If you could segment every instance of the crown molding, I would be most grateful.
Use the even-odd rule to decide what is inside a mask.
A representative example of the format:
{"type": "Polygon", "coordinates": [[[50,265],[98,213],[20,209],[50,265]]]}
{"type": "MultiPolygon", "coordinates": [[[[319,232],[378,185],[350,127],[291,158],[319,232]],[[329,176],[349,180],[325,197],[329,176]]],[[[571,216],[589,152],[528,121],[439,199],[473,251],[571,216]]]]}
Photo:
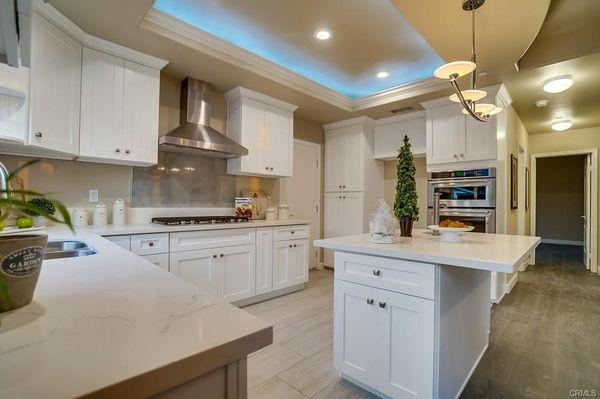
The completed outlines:
{"type": "Polygon", "coordinates": [[[277,108],[293,112],[298,108],[297,106],[283,101],[249,89],[242,87],[237,87],[230,90],[224,94],[225,100],[230,101],[239,98],[248,98],[271,106],[277,108]]]}
{"type": "Polygon", "coordinates": [[[163,69],[170,62],[165,60],[110,42],[87,33],[71,21],[50,4],[40,0],[34,0],[33,7],[34,11],[42,17],[47,20],[77,41],[83,46],[103,52],[125,59],[159,70],[163,69]]]}
{"type": "Polygon", "coordinates": [[[150,8],[140,25],[140,26],[157,34],[214,57],[222,61],[235,65],[333,105],[349,112],[358,111],[436,91],[445,88],[447,83],[434,78],[397,87],[359,99],[353,100],[315,82],[206,32],[158,10],[150,8]]]}
{"type": "Polygon", "coordinates": [[[375,126],[383,126],[400,122],[416,120],[421,119],[425,119],[426,115],[425,110],[418,110],[420,111],[415,111],[399,115],[396,115],[375,120],[375,126]]]}
{"type": "Polygon", "coordinates": [[[369,117],[365,116],[357,117],[335,122],[323,125],[324,130],[330,130],[337,129],[350,126],[363,125],[371,127],[375,125],[376,121],[369,117]]]}
{"type": "Polygon", "coordinates": [[[511,105],[513,101],[513,100],[504,84],[501,84],[498,90],[496,95],[497,103],[501,106],[505,108],[511,105]]]}

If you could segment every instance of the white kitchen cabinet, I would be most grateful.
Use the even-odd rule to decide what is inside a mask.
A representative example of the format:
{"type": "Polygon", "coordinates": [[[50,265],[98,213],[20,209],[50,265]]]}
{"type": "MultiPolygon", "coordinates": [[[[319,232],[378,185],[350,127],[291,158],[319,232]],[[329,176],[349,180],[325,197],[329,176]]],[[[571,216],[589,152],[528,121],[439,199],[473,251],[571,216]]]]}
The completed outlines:
{"type": "Polygon", "coordinates": [[[434,368],[434,301],[366,286],[336,279],[334,291],[334,363],[337,370],[391,397],[398,398],[430,398],[433,394],[434,368]]]}
{"type": "Polygon", "coordinates": [[[156,254],[146,255],[140,256],[143,258],[151,263],[152,263],[160,267],[166,271],[169,271],[169,254],[167,253],[164,253],[160,254],[156,254]]]}
{"type": "Polygon", "coordinates": [[[256,235],[256,293],[257,295],[271,292],[273,288],[273,229],[269,227],[265,227],[263,228],[257,228],[256,235]]]}
{"type": "Polygon", "coordinates": [[[477,121],[470,117],[465,116],[465,128],[463,132],[463,137],[459,138],[460,151],[459,154],[459,160],[464,161],[469,161],[492,160],[497,158],[497,128],[496,119],[494,118],[489,121],[484,123],[477,121]]]}
{"type": "Polygon", "coordinates": [[[255,281],[256,260],[255,245],[246,245],[244,246],[236,246],[219,249],[218,267],[223,276],[219,278],[221,284],[219,296],[228,301],[235,301],[254,296],[256,293],[255,281]]]}
{"type": "MultiPolygon", "coordinates": [[[[324,194],[324,216],[325,220],[324,227],[324,238],[331,238],[357,234],[362,234],[365,230],[365,218],[359,215],[365,210],[364,199],[364,193],[360,192],[330,192],[324,194]]],[[[333,250],[324,249],[324,265],[333,266],[333,250]]]]}
{"type": "Polygon", "coordinates": [[[151,165],[157,162],[159,71],[93,49],[83,48],[83,66],[81,100],[81,124],[80,159],[91,161],[138,165],[151,165]]]}
{"type": "Polygon", "coordinates": [[[427,110],[426,129],[427,155],[427,164],[434,164],[459,162],[460,140],[465,128],[464,124],[465,120],[464,116],[460,112],[460,108],[455,104],[430,110],[427,110]]]}
{"type": "Polygon", "coordinates": [[[293,113],[297,107],[284,102],[244,88],[239,87],[224,94],[228,104],[228,113],[227,132],[229,137],[248,149],[249,154],[238,158],[228,159],[228,173],[240,175],[250,175],[272,177],[291,177],[293,161],[293,113]]]}
{"type": "Polygon", "coordinates": [[[110,236],[104,237],[108,240],[116,244],[129,251],[131,251],[131,236],[129,235],[120,235],[118,236],[110,236]]]}
{"type": "Polygon", "coordinates": [[[169,259],[170,271],[185,280],[192,283],[209,292],[217,296],[220,294],[220,281],[222,274],[219,267],[219,254],[217,249],[209,249],[207,250],[201,250],[171,253],[169,259]]]}
{"type": "Polygon", "coordinates": [[[342,191],[364,191],[364,150],[363,135],[362,130],[352,127],[349,129],[339,129],[329,132],[325,136],[325,145],[326,149],[325,164],[325,191],[333,192],[342,191]]]}
{"type": "Polygon", "coordinates": [[[304,283],[308,281],[308,239],[302,239],[300,240],[279,241],[273,243],[273,289],[276,290],[304,283]]]}
{"type": "Polygon", "coordinates": [[[374,145],[374,155],[375,159],[388,160],[396,160],[398,155],[398,150],[403,144],[403,140],[405,135],[409,137],[412,151],[415,157],[422,157],[426,156],[426,120],[424,111],[416,111],[405,114],[398,115],[380,119],[375,122],[374,145]]]}
{"type": "Polygon", "coordinates": [[[30,122],[31,126],[29,144],[34,147],[59,153],[76,156],[79,152],[80,101],[82,46],[61,30],[36,13],[32,15],[32,37],[30,83],[30,122]]]}

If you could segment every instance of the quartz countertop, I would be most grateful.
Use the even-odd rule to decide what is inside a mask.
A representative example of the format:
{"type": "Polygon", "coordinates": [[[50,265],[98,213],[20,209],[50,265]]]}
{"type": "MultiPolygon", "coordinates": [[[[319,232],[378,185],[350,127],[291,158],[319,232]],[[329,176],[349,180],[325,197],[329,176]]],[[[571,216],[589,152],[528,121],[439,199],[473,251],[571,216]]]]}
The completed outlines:
{"type": "Polygon", "coordinates": [[[316,240],[314,246],[342,251],[378,256],[463,267],[500,272],[513,273],[517,268],[541,242],[540,237],[496,234],[474,233],[463,233],[463,242],[459,243],[440,242],[438,237],[434,237],[429,230],[413,229],[413,237],[398,237],[398,241],[393,244],[379,244],[371,243],[368,234],[357,235],[335,238],[316,240]]]}
{"type": "Polygon", "coordinates": [[[294,219],[286,220],[253,220],[249,222],[207,224],[185,225],[169,226],[153,223],[131,224],[119,225],[91,226],[85,227],[102,236],[126,235],[135,234],[164,233],[188,231],[213,230],[218,230],[242,228],[273,227],[309,224],[308,220],[294,219]]]}
{"type": "Polygon", "coordinates": [[[46,230],[50,240],[73,238],[84,240],[99,253],[85,257],[44,261],[33,302],[20,309],[0,314],[0,396],[19,398],[57,398],[76,397],[93,394],[106,397],[147,397],[173,387],[257,350],[272,342],[272,325],[188,283],[92,232],[88,228],[77,229],[75,236],[64,227],[53,227],[46,230]]]}

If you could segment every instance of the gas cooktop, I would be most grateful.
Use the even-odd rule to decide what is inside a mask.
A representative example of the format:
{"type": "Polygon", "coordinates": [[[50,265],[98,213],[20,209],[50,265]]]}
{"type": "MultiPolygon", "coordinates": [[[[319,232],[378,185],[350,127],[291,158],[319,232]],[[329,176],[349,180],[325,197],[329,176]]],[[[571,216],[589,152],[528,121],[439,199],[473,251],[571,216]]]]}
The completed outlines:
{"type": "Polygon", "coordinates": [[[185,225],[208,224],[231,223],[236,223],[249,222],[249,219],[245,218],[241,218],[234,216],[186,216],[182,217],[156,217],[151,219],[151,222],[159,224],[172,226],[175,225],[185,225]]]}

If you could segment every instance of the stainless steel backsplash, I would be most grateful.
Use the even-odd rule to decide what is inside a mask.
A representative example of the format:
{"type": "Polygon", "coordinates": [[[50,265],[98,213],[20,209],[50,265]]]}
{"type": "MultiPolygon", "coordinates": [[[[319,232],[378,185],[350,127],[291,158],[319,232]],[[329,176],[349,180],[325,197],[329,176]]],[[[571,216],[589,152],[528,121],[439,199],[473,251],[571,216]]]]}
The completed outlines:
{"type": "Polygon", "coordinates": [[[159,152],[157,165],[152,167],[133,167],[132,196],[131,207],[233,207],[233,199],[245,190],[262,191],[271,197],[273,203],[277,204],[279,187],[277,179],[257,178],[231,175],[227,174],[227,160],[205,157],[193,156],[175,153],[159,152]]]}

